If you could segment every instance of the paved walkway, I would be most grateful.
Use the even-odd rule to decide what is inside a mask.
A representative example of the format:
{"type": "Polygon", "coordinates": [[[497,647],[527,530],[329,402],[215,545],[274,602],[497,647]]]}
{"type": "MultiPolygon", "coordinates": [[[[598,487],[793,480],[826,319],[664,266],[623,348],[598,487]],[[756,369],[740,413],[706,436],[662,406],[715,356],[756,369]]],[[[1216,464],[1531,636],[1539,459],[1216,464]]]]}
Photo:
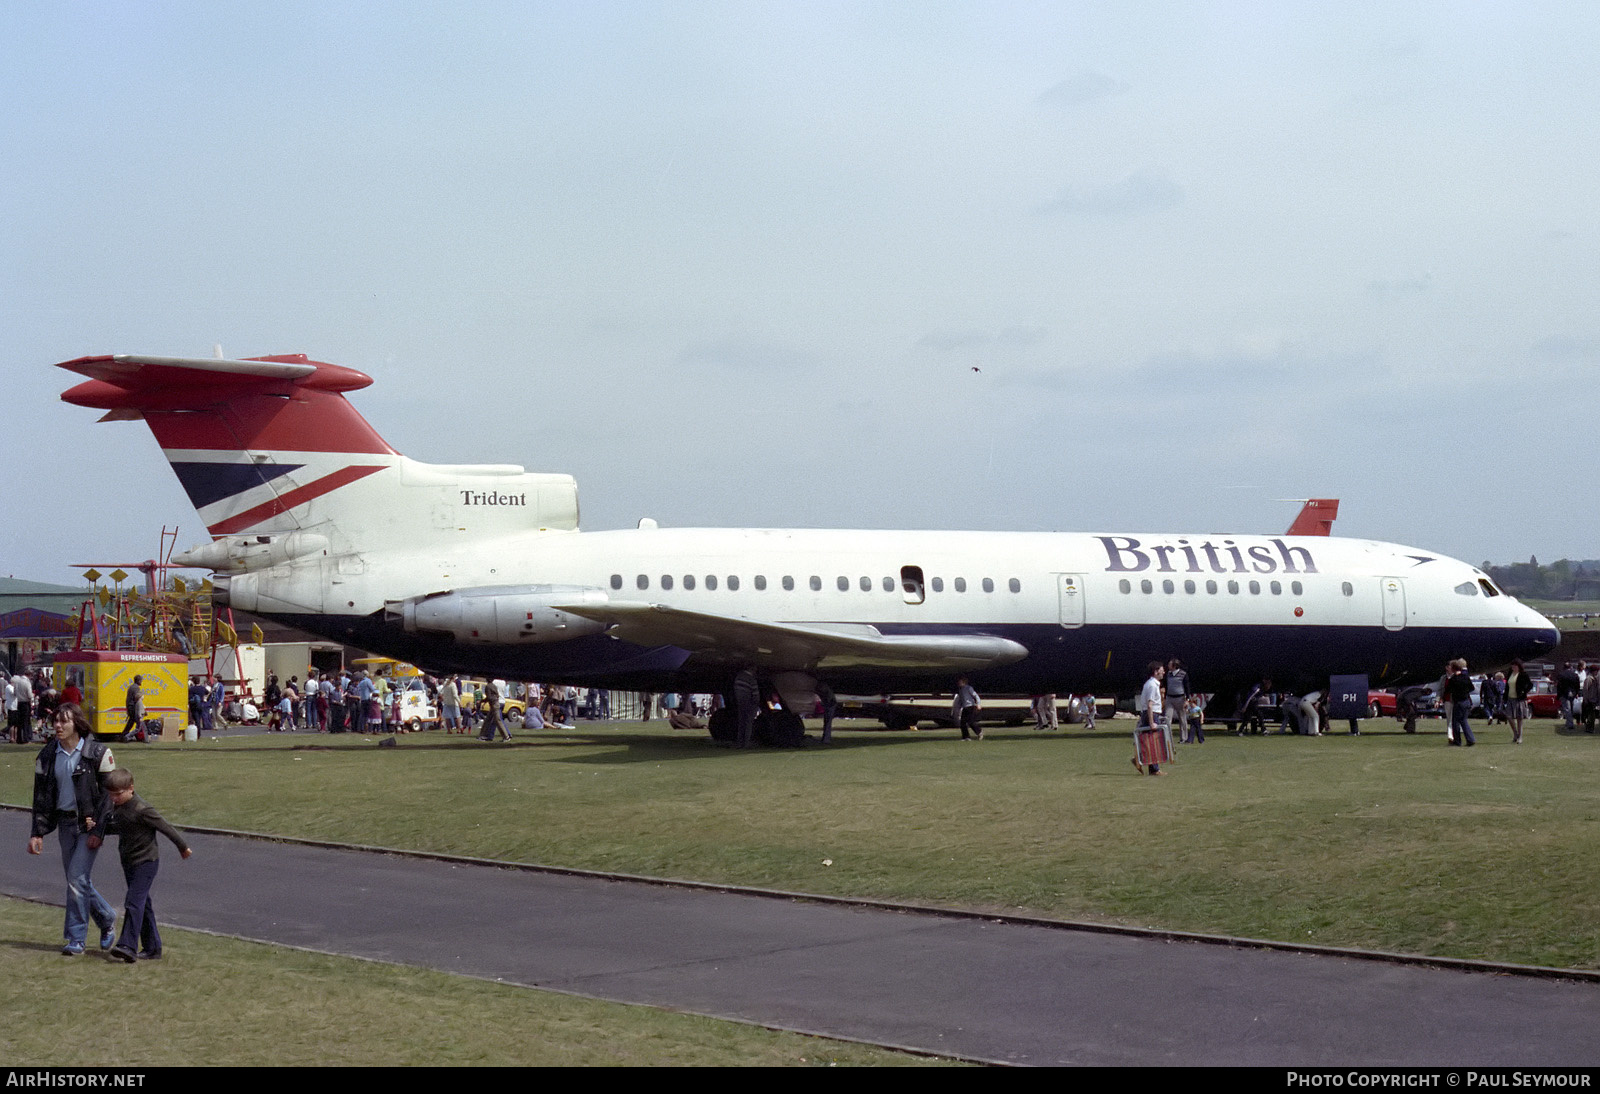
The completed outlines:
{"type": "MultiPolygon", "coordinates": [[[[166,846],[157,898],[163,923],[503,981],[984,1060],[1023,1064],[1444,1065],[1600,1065],[1600,984],[1404,967],[1384,963],[898,913],[196,834],[196,857],[184,863],[166,846]]],[[[0,811],[0,893],[60,903],[65,888],[52,836],[43,857],[26,856],[27,815],[0,811]]],[[[119,908],[123,882],[113,851],[98,863],[96,883],[119,908]]]]}

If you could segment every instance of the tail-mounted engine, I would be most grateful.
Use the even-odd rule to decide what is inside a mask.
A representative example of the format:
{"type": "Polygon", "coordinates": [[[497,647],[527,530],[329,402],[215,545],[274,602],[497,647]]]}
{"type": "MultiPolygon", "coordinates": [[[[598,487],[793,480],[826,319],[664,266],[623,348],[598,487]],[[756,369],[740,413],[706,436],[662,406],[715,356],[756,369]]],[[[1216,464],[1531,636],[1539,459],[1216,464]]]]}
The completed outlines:
{"type": "Polygon", "coordinates": [[[562,611],[554,606],[584,603],[606,604],[608,597],[602,590],[580,586],[538,585],[530,586],[494,586],[455,590],[385,603],[385,619],[400,624],[406,633],[445,634],[467,644],[530,644],[566,640],[577,637],[603,633],[610,625],[562,611]]]}

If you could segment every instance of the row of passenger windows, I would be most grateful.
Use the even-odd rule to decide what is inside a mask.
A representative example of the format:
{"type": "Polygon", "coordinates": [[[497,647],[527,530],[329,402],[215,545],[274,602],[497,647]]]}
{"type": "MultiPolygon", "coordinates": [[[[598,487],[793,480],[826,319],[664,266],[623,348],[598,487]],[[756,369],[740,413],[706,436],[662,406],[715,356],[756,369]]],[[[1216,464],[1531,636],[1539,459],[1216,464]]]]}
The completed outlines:
{"type": "MultiPolygon", "coordinates": [[[[1169,578],[1161,582],[1162,593],[1172,594],[1177,591],[1176,583],[1169,578]]],[[[1235,580],[1226,581],[1226,593],[1237,595],[1241,592],[1241,583],[1235,580]]],[[[1248,593],[1259,596],[1262,592],[1262,582],[1252,580],[1247,583],[1248,593]]],[[[1282,595],[1283,587],[1281,582],[1274,580],[1266,584],[1271,595],[1282,595]]],[[[1189,579],[1182,583],[1185,594],[1195,594],[1199,590],[1196,581],[1189,579]]],[[[1206,594],[1219,594],[1219,582],[1208,579],[1204,584],[1206,594]]],[[[1148,579],[1140,580],[1140,592],[1147,594],[1154,593],[1154,583],[1148,579]]],[[[1291,595],[1299,596],[1303,594],[1303,585],[1299,580],[1289,582],[1291,595]]],[[[1124,594],[1132,592],[1132,583],[1127,579],[1120,579],[1119,590],[1124,594]]],[[[1353,596],[1353,585],[1349,582],[1343,582],[1340,588],[1345,597],[1353,596]]]]}
{"type": "MultiPolygon", "coordinates": [[[[704,589],[714,591],[719,588],[719,575],[709,574],[699,578],[691,574],[680,577],[663,573],[658,580],[660,589],[671,591],[681,582],[681,589],[692,590],[703,584],[704,589]]],[[[875,585],[874,578],[863,575],[854,582],[862,592],[871,592],[875,585]]],[[[848,592],[852,587],[852,578],[840,574],[834,581],[839,592],[848,592]]],[[[724,580],[727,591],[738,591],[742,585],[738,575],[727,575],[724,580]]],[[[882,591],[891,593],[897,590],[894,577],[884,575],[880,582],[882,591]]],[[[639,574],[634,581],[638,590],[648,590],[651,586],[651,575],[639,574]]],[[[920,584],[909,577],[904,577],[906,594],[921,594],[920,584]]],[[[964,593],[969,589],[965,577],[956,577],[950,582],[955,592],[964,593]]],[[[755,575],[751,580],[757,591],[767,590],[768,583],[765,575],[755,575]]],[[[996,591],[995,579],[985,577],[979,582],[983,592],[992,593],[996,591]]],[[[793,591],[796,587],[796,578],[786,574],[781,579],[782,590],[793,591]]],[[[814,592],[823,590],[823,578],[813,574],[809,579],[809,588],[814,592]]],[[[937,593],[945,590],[945,579],[937,576],[930,579],[931,590],[937,593]]],[[[621,574],[612,574],[609,584],[613,590],[623,589],[624,579],[621,574]]],[[[1020,579],[1010,578],[1006,583],[1010,593],[1021,593],[1020,579]]]]}

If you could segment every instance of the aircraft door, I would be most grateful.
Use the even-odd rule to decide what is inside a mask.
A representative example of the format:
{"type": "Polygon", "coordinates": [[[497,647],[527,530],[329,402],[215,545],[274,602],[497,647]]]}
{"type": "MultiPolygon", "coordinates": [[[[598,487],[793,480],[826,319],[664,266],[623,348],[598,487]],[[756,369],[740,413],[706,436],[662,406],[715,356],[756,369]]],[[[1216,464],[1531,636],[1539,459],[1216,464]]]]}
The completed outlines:
{"type": "Polygon", "coordinates": [[[1085,619],[1084,592],[1084,575],[1072,574],[1058,574],[1059,605],[1059,618],[1061,626],[1068,628],[1075,628],[1083,626],[1085,619]]]}
{"type": "Polygon", "coordinates": [[[1393,577],[1385,577],[1380,579],[1384,626],[1387,630],[1396,631],[1404,628],[1406,616],[1406,605],[1403,579],[1393,577]]]}

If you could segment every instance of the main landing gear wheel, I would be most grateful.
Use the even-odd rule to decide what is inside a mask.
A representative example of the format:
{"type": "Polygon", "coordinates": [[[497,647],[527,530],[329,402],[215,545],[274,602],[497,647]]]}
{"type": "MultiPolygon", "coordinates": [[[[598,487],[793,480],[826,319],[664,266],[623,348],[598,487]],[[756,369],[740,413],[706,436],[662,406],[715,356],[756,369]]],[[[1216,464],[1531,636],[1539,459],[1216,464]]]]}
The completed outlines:
{"type": "Polygon", "coordinates": [[[720,743],[730,744],[736,741],[738,729],[737,711],[728,707],[724,707],[712,712],[708,720],[708,731],[713,741],[720,743]]]}
{"type": "Polygon", "coordinates": [[[787,748],[800,747],[804,737],[804,725],[799,716],[790,711],[778,710],[766,710],[757,716],[753,729],[755,739],[770,747],[787,748]]]}

